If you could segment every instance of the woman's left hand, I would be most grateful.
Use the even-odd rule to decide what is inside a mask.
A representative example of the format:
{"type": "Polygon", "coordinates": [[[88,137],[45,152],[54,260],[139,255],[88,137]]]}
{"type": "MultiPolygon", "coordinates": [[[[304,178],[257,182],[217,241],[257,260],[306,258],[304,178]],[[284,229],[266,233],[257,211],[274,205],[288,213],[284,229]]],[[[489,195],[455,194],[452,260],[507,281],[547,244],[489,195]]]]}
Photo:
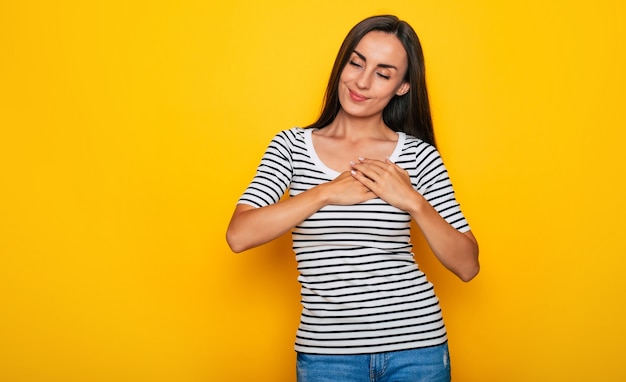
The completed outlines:
{"type": "Polygon", "coordinates": [[[375,194],[388,203],[401,210],[409,212],[417,224],[436,257],[463,281],[469,281],[477,274],[480,268],[478,260],[478,244],[471,231],[462,233],[450,225],[411,184],[409,175],[406,171],[389,160],[384,161],[365,159],[359,159],[358,163],[351,164],[353,168],[352,175],[375,194]]]}
{"type": "Polygon", "coordinates": [[[408,173],[403,169],[388,159],[384,161],[360,158],[358,163],[352,163],[352,175],[376,195],[391,205],[405,211],[409,210],[411,203],[419,193],[413,187],[408,173]]]}

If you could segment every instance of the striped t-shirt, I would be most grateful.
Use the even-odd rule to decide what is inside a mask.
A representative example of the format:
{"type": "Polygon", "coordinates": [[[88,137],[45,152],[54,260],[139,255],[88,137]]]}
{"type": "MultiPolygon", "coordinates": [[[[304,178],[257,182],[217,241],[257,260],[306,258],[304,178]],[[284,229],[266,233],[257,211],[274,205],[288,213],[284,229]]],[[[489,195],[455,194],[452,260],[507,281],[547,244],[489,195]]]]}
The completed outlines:
{"type": "MultiPolygon", "coordinates": [[[[347,206],[329,205],[322,208],[292,230],[293,246],[297,262],[301,287],[302,309],[300,324],[296,336],[295,351],[317,354],[356,354],[395,351],[438,345],[448,341],[439,303],[432,285],[418,267],[411,252],[410,231],[411,218],[409,214],[390,205],[378,198],[360,204],[347,206]]],[[[325,166],[318,157],[312,144],[311,129],[295,128],[277,133],[267,148],[253,180],[238,202],[260,207],[278,202],[287,190],[293,196],[338,177],[339,173],[325,166]]],[[[470,229],[456,201],[449,177],[439,154],[434,147],[414,137],[398,132],[397,145],[390,159],[409,173],[414,188],[423,195],[448,223],[463,233],[470,229]]]]}

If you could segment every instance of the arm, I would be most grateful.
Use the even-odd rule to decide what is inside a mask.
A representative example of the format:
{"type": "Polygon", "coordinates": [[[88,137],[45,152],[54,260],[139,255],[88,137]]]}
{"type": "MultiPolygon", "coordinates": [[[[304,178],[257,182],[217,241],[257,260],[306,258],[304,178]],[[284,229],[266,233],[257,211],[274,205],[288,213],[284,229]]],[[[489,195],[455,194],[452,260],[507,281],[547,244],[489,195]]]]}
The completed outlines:
{"type": "Polygon", "coordinates": [[[442,264],[465,282],[467,282],[474,278],[478,273],[480,268],[478,258],[479,251],[477,241],[472,232],[469,231],[462,233],[453,227],[441,217],[439,213],[425,200],[423,196],[414,190],[414,195],[408,202],[407,210],[416,222],[433,252],[442,264]]]}
{"type": "Polygon", "coordinates": [[[278,237],[291,229],[323,207],[330,204],[346,205],[360,203],[376,196],[362,184],[353,178],[349,172],[345,172],[332,181],[321,184],[295,196],[267,206],[256,208],[249,205],[239,204],[236,208],[231,219],[226,235],[227,242],[232,250],[237,253],[266,243],[278,237]]]}
{"type": "Polygon", "coordinates": [[[416,222],[433,252],[440,262],[462,280],[466,282],[474,278],[479,271],[478,252],[478,245],[474,235],[470,232],[462,233],[448,223],[424,197],[413,188],[409,175],[406,171],[388,160],[385,162],[365,159],[353,165],[354,171],[353,176],[369,188],[378,196],[390,204],[409,213],[416,222]]]}
{"type": "Polygon", "coordinates": [[[238,204],[234,212],[227,230],[226,239],[231,249],[237,253],[266,243],[280,236],[311,215],[326,204],[326,197],[320,188],[316,187],[299,195],[274,204],[258,208],[244,204],[238,204]]]}

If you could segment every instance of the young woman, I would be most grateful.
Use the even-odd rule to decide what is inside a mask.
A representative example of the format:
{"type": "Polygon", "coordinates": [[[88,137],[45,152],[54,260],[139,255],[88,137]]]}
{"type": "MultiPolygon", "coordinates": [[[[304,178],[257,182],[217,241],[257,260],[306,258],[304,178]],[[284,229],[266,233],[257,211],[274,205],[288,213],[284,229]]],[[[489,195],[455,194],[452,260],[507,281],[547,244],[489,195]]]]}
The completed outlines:
{"type": "Polygon", "coordinates": [[[268,242],[291,230],[298,267],[303,309],[295,343],[298,382],[337,381],[449,381],[450,373],[446,331],[433,286],[419,269],[411,252],[410,225],[413,218],[438,260],[463,281],[470,281],[479,272],[478,245],[455,198],[451,183],[435,144],[425,77],[423,53],[417,35],[407,23],[393,15],[369,17],[355,26],[346,37],[337,56],[326,92],[323,110],[318,120],[306,128],[294,128],[278,133],[267,148],[253,180],[238,202],[227,231],[227,240],[233,251],[240,252],[268,242]],[[290,198],[281,199],[288,189],[290,198]]]}

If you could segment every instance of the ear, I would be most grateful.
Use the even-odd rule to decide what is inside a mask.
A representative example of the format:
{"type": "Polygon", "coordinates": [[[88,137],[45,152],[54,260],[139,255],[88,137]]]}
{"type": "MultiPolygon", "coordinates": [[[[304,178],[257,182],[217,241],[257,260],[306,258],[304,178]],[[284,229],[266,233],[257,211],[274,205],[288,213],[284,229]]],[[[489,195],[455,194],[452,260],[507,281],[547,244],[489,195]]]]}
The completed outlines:
{"type": "Polygon", "coordinates": [[[401,96],[405,95],[410,89],[410,85],[409,82],[403,82],[400,86],[396,92],[396,95],[401,96]]]}

